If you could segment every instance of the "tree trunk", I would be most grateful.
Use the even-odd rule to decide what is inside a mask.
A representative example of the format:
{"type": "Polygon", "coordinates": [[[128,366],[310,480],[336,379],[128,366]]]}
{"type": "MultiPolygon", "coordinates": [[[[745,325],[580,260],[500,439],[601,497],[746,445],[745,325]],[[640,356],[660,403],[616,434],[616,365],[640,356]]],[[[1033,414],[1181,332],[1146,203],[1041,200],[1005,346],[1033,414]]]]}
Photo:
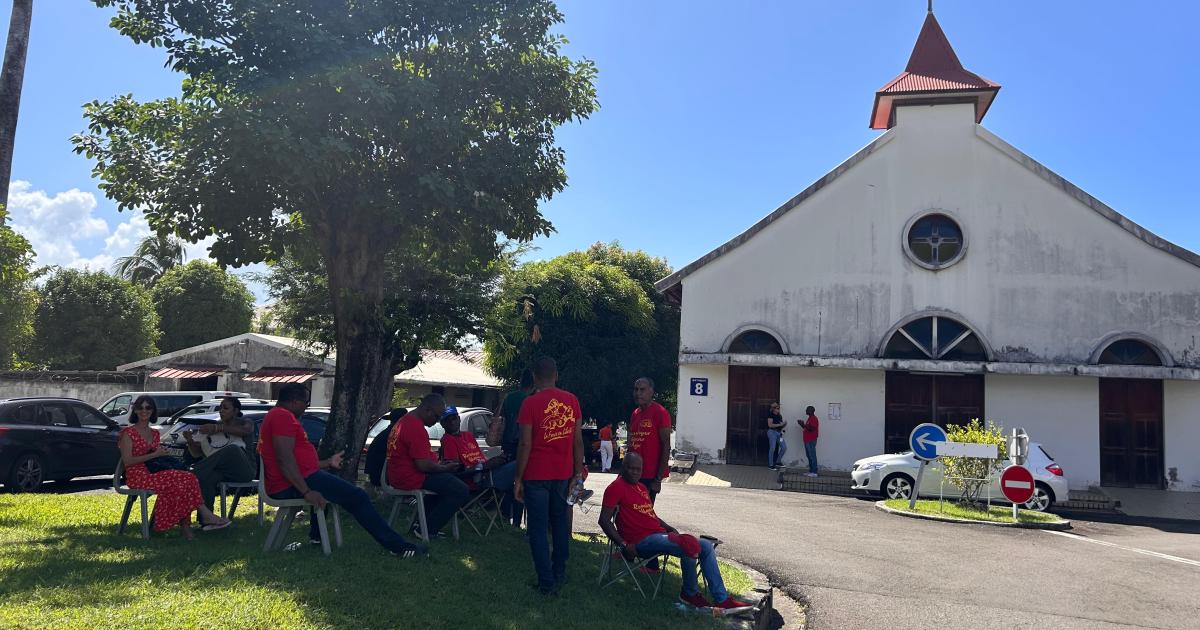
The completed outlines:
{"type": "MultiPolygon", "coordinates": [[[[13,0],[10,24],[0,78],[0,205],[7,207],[14,143],[17,126],[20,100],[29,39],[32,9],[32,0],[13,0]]],[[[0,215],[0,224],[3,224],[4,215],[0,215]]]]}
{"type": "Polygon", "coordinates": [[[337,345],[336,368],[331,417],[319,450],[323,458],[342,450],[346,454],[340,475],[349,480],[356,479],[361,453],[368,430],[383,411],[389,407],[393,378],[392,368],[394,347],[389,330],[385,330],[380,315],[383,293],[384,273],[372,235],[358,232],[342,224],[318,226],[318,236],[325,259],[334,313],[337,345]]]}

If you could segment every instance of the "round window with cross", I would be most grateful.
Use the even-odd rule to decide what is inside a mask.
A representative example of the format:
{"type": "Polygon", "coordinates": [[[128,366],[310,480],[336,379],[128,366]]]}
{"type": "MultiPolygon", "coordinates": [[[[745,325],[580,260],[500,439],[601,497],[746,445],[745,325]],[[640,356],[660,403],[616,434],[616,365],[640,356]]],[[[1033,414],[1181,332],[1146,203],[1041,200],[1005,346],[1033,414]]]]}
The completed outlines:
{"type": "Polygon", "coordinates": [[[958,222],[943,212],[934,211],[917,216],[912,219],[906,228],[904,239],[905,253],[917,264],[927,269],[936,270],[944,268],[958,261],[964,255],[966,248],[966,235],[958,222]]]}

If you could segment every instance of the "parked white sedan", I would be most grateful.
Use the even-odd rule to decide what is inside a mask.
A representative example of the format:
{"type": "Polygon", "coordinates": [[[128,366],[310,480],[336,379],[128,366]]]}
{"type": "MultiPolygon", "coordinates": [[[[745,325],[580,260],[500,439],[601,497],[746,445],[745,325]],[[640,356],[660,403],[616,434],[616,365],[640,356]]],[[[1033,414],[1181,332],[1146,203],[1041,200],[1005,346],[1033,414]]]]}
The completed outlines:
{"type": "MultiPolygon", "coordinates": [[[[905,453],[873,456],[856,461],[852,467],[853,490],[863,490],[875,493],[889,499],[906,499],[911,497],[920,462],[910,451],[905,453]]],[[[1030,454],[1026,466],[1033,474],[1035,482],[1034,496],[1022,507],[1038,511],[1045,511],[1056,502],[1068,500],[1068,484],[1063,470],[1043,448],[1039,443],[1031,442],[1029,446],[1030,454]]],[[[942,467],[934,461],[927,468],[923,477],[919,494],[923,496],[938,495],[942,480],[942,467]]],[[[1007,502],[1000,491],[997,474],[990,484],[990,491],[993,502],[1007,502]]],[[[957,493],[957,488],[946,482],[944,495],[954,497],[957,493]]],[[[980,494],[985,496],[989,491],[986,487],[980,494]]],[[[1005,466],[1010,465],[1012,461],[1006,461],[1005,466]]]]}

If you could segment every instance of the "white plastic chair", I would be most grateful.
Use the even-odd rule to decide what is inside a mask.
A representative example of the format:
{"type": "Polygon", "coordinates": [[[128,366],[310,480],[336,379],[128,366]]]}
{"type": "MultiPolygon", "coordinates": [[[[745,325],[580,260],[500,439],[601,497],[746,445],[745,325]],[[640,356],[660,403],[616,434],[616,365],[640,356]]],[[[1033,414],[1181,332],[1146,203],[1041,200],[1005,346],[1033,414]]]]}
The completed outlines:
{"type": "Polygon", "coordinates": [[[113,488],[117,494],[127,496],[121,519],[117,531],[118,536],[124,533],[134,502],[140,500],[142,521],[141,526],[142,536],[145,540],[150,538],[150,519],[148,505],[149,497],[155,495],[156,491],[145,489],[132,489],[125,484],[123,479],[125,468],[123,461],[119,458],[113,478],[113,488]]]}
{"type": "MultiPolygon", "coordinates": [[[[276,499],[269,496],[265,488],[265,474],[263,461],[260,456],[258,490],[260,505],[264,504],[273,506],[277,508],[275,519],[263,547],[264,551],[281,548],[287,536],[287,532],[297,513],[302,509],[312,506],[304,499],[276,499]]],[[[326,511],[332,511],[336,546],[341,548],[343,540],[339,512],[335,504],[329,502],[326,506],[318,509],[314,507],[312,517],[317,519],[322,549],[325,555],[331,555],[331,548],[327,526],[326,511]]]]}
{"type": "MultiPolygon", "coordinates": [[[[416,505],[413,521],[419,524],[418,535],[427,545],[430,540],[430,535],[427,521],[424,497],[437,494],[423,489],[402,490],[392,487],[388,479],[388,472],[385,463],[385,468],[381,477],[381,489],[384,494],[395,498],[387,521],[388,525],[394,528],[394,523],[403,505],[410,500],[416,505]]],[[[455,540],[459,540],[459,529],[457,515],[452,521],[452,535],[455,540]]]]}

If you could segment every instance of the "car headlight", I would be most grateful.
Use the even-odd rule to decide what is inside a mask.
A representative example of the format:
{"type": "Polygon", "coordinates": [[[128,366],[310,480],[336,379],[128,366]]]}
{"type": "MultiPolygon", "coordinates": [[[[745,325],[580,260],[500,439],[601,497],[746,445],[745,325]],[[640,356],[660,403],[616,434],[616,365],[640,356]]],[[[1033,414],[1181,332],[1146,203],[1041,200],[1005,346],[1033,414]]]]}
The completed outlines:
{"type": "Polygon", "coordinates": [[[881,462],[869,462],[858,469],[867,471],[876,470],[882,468],[885,464],[881,462]]]}

